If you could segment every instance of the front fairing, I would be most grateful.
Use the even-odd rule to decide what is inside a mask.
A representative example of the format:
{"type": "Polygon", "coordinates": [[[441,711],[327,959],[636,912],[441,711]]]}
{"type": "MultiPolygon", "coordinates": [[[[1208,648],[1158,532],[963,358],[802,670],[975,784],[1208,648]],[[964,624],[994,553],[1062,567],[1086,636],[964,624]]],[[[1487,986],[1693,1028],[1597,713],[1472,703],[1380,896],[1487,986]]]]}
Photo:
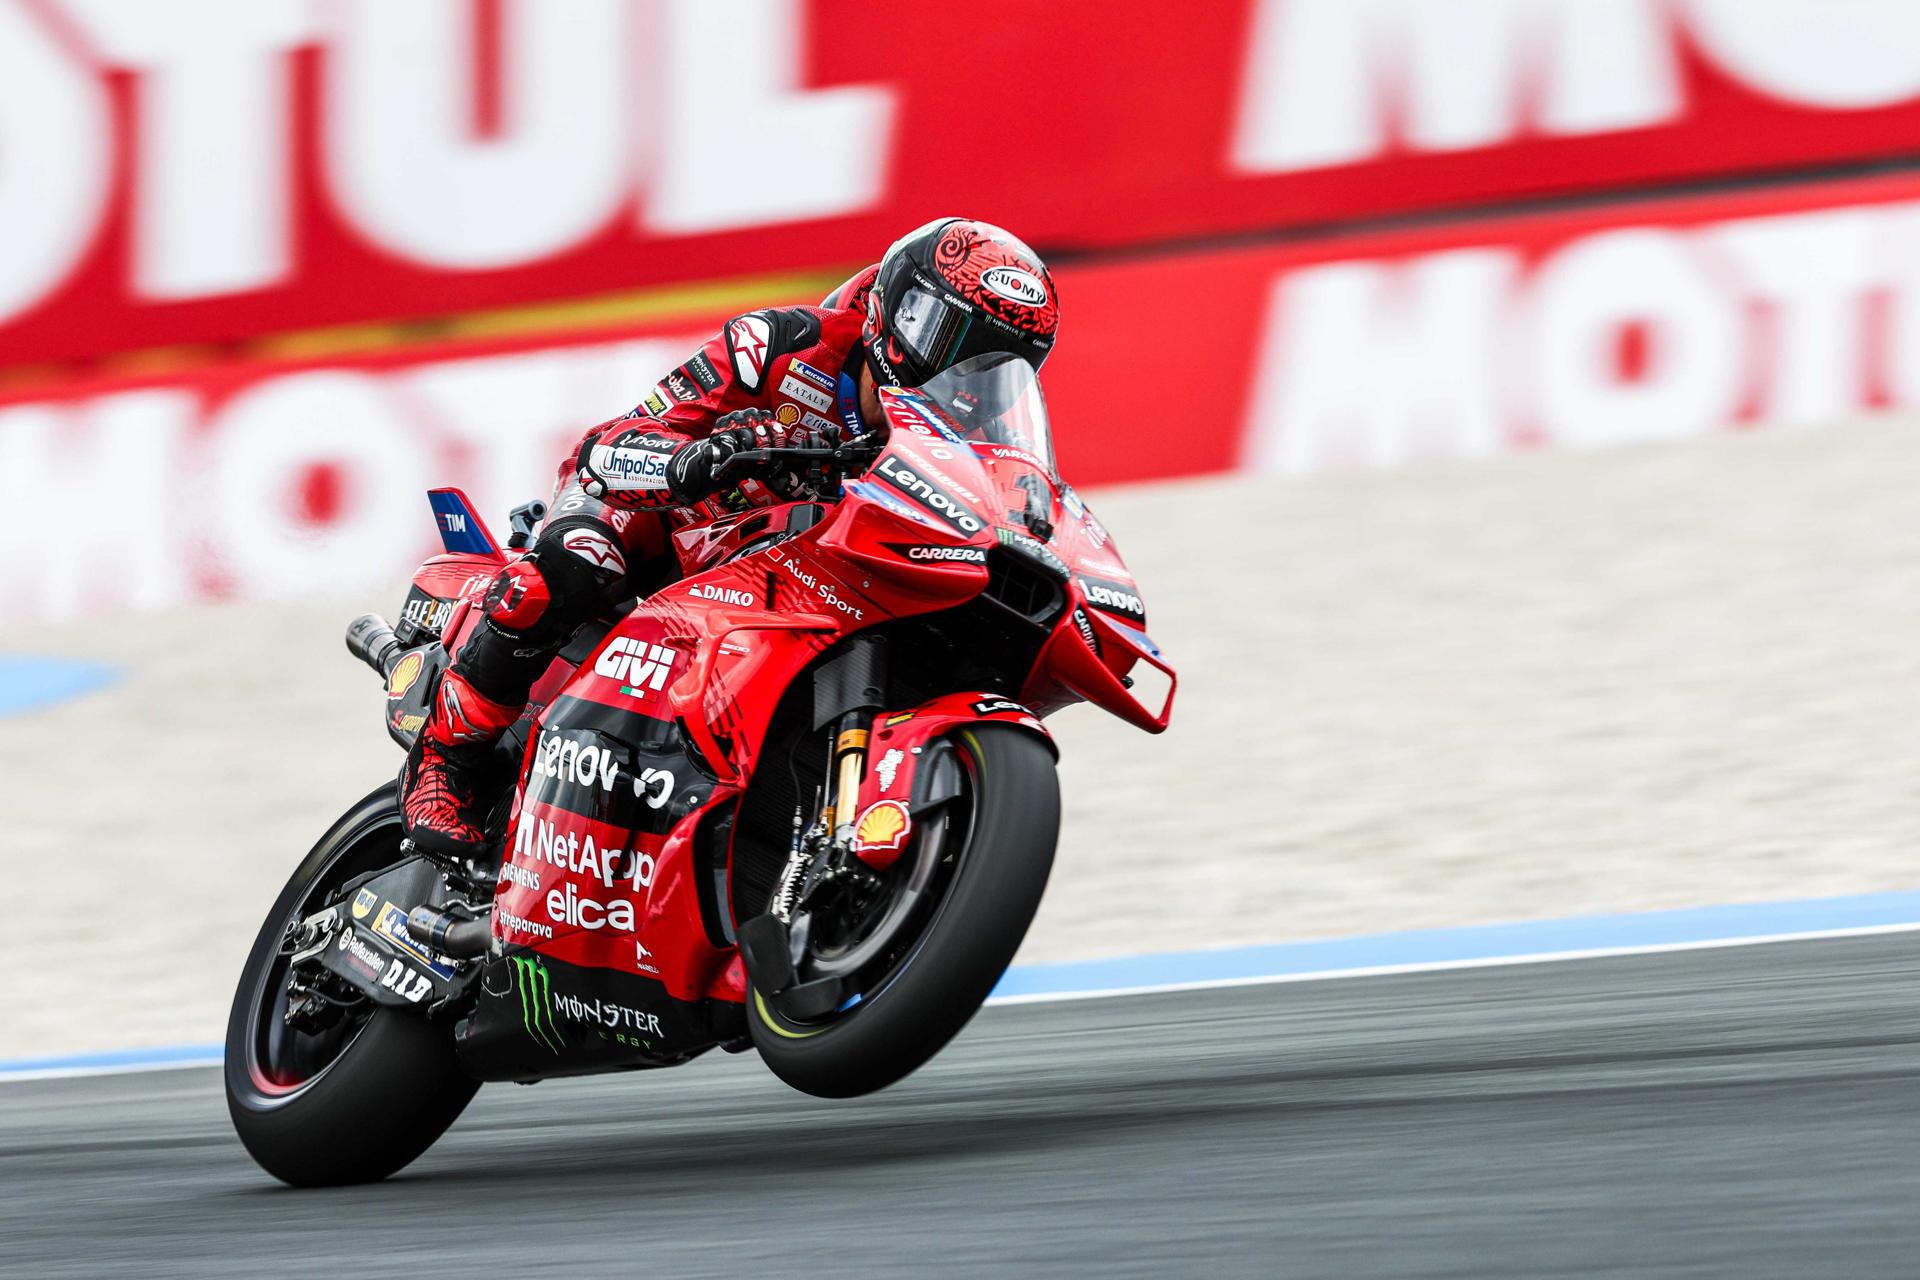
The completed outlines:
{"type": "Polygon", "coordinates": [[[1023,700],[1045,712],[1086,699],[1153,733],[1163,730],[1169,720],[1175,676],[1146,632],[1146,612],[1139,586],[1105,527],[1056,470],[1045,400],[1029,366],[1011,357],[963,363],[914,392],[882,392],[895,440],[916,451],[930,451],[944,474],[967,477],[975,510],[989,521],[994,555],[1019,560],[1027,570],[1059,586],[1065,602],[1049,621],[1052,631],[1022,689],[1023,700]],[[1145,702],[1131,689],[1135,669],[1144,665],[1164,675],[1164,696],[1145,702]]]}
{"type": "Polygon", "coordinates": [[[1022,699],[1039,710],[1049,711],[1086,699],[1152,733],[1165,729],[1170,713],[1174,675],[1147,634],[1144,601],[1137,583],[1106,528],[1071,488],[1037,467],[1035,460],[997,446],[976,446],[1002,499],[1029,504],[1009,511],[1031,512],[1042,509],[1035,495],[1044,494],[1049,537],[1042,541],[1023,521],[1011,521],[998,532],[1007,549],[1024,555],[1031,564],[1050,568],[1065,590],[1067,602],[1022,692],[1022,699]],[[1142,663],[1165,673],[1168,685],[1164,700],[1149,706],[1133,693],[1131,682],[1142,663]]]}

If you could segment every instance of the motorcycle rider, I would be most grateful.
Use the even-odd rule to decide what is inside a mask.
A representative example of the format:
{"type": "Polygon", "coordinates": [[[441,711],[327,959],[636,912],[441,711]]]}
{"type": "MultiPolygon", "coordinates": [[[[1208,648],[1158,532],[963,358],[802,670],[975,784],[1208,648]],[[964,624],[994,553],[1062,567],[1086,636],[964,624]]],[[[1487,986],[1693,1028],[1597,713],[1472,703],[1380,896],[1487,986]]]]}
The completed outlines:
{"type": "Polygon", "coordinates": [[[576,628],[619,599],[657,589],[678,575],[668,520],[693,524],[744,504],[766,505],[800,495],[807,482],[787,468],[741,467],[732,455],[753,448],[820,447],[885,425],[876,387],[916,387],[961,360],[989,352],[1017,354],[1038,369],[1054,345],[1059,303],[1049,272],[1029,247],[999,227],[969,219],[943,217],[893,243],[881,261],[853,276],[817,307],[769,308],[737,316],[623,416],[591,428],[562,469],[550,515],[530,550],[498,572],[484,600],[483,618],[439,681],[432,710],[402,768],[405,833],[418,847],[457,857],[474,857],[484,842],[486,761],[499,737],[522,715],[533,684],[576,628]]]}

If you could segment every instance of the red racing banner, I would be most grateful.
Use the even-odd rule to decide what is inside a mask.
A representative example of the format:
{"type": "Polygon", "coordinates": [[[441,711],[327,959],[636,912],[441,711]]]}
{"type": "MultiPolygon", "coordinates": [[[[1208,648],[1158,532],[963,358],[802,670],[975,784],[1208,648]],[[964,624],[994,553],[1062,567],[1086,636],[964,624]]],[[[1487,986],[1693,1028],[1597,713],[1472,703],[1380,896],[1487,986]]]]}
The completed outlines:
{"type": "MultiPolygon", "coordinates": [[[[1301,246],[1244,248],[1062,269],[1063,340],[1044,372],[1064,477],[1083,488],[1244,469],[1296,474],[1546,447],[1587,448],[1676,440],[1767,423],[1820,424],[1883,408],[1920,409],[1920,174],[1837,185],[1538,216],[1301,246]],[[1144,330],[1141,316],[1180,317],[1144,330]]],[[[15,560],[7,624],[203,599],[357,591],[401,580],[435,541],[424,491],[442,483],[466,487],[489,520],[546,491],[584,426],[623,411],[725,319],[715,316],[666,331],[409,349],[327,362],[216,365],[177,377],[94,382],[0,403],[0,507],[18,527],[52,532],[58,553],[15,560]]]]}
{"type": "Polygon", "coordinates": [[[210,343],[342,323],[451,314],[672,282],[874,260],[892,239],[929,218],[957,211],[1004,224],[1045,251],[1083,251],[1567,192],[1914,154],[1920,147],[1920,6],[1904,0],[1758,0],[1218,0],[1172,12],[1155,0],[977,0],[960,8],[852,0],[173,0],[0,0],[0,362],[67,361],[131,348],[210,343]]]}

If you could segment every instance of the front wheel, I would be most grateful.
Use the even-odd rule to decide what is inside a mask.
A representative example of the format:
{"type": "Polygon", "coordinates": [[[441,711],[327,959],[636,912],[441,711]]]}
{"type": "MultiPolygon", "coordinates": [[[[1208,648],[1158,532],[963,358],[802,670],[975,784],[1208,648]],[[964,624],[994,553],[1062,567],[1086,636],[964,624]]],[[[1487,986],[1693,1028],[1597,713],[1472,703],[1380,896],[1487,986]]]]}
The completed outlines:
{"type": "Polygon", "coordinates": [[[322,1028],[298,1029],[287,1021],[289,966],[281,947],[290,925],[329,905],[345,882],[398,861],[402,831],[396,789],[392,784],[370,794],[334,825],[298,868],[269,914],[243,970],[229,1020],[223,1068],[230,1113],[240,1140],[265,1171],[294,1186],[322,1186],[375,1181],[398,1171],[426,1150],[460,1114],[479,1086],[457,1068],[450,1026],[411,1010],[379,1007],[363,999],[348,1003],[322,1028]]]}
{"type": "MultiPolygon", "coordinates": [[[[973,1016],[1004,972],[1025,936],[1046,885],[1058,835],[1060,803],[1054,759],[1042,741],[1021,730],[985,723],[930,745],[926,767],[957,769],[957,795],[918,823],[908,853],[896,865],[908,885],[936,890],[906,930],[909,938],[862,967],[854,995],[841,1008],[817,1022],[796,1022],[750,985],[747,995],[750,1036],[769,1069],[796,1089],[821,1097],[854,1097],[888,1086],[914,1071],[947,1044],[973,1016]]],[[[832,947],[799,963],[802,978],[837,967],[832,947]]],[[[865,944],[842,944],[840,955],[868,955],[865,944]]]]}

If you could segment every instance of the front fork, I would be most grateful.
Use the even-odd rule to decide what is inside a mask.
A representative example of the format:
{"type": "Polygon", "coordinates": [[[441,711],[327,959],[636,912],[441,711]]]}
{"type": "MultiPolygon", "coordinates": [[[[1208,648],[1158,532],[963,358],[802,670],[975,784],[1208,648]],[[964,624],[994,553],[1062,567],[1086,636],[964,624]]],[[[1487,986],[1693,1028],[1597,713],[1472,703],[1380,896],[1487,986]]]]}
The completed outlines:
{"type": "Polygon", "coordinates": [[[857,814],[859,789],[864,775],[872,721],[886,703],[888,641],[881,635],[864,633],[851,638],[841,652],[815,672],[815,725],[834,729],[828,781],[829,792],[821,817],[822,829],[830,834],[834,847],[844,850],[850,847],[857,814]]]}
{"type": "Polygon", "coordinates": [[[815,822],[809,827],[797,807],[790,859],[775,896],[772,910],[784,923],[791,920],[795,906],[834,882],[863,873],[852,854],[860,788],[864,779],[873,718],[885,704],[887,644],[884,636],[865,634],[852,637],[839,654],[816,670],[814,678],[814,722],[817,729],[831,731],[825,786],[815,822]]]}
{"type": "Polygon", "coordinates": [[[860,787],[864,776],[873,713],[863,709],[849,712],[841,717],[836,727],[831,775],[834,780],[833,796],[822,814],[823,828],[831,832],[835,848],[849,849],[852,842],[860,787]]]}
{"type": "Polygon", "coordinates": [[[825,1016],[842,1005],[846,975],[829,974],[808,980],[802,962],[818,922],[859,901],[877,878],[854,854],[859,794],[864,777],[873,719],[885,705],[887,641],[882,636],[863,634],[849,639],[839,653],[815,671],[813,727],[831,733],[828,767],[815,821],[806,826],[803,803],[796,805],[792,851],[767,913],[741,923],[737,940],[751,980],[787,1017],[805,1021],[825,1016]]]}

